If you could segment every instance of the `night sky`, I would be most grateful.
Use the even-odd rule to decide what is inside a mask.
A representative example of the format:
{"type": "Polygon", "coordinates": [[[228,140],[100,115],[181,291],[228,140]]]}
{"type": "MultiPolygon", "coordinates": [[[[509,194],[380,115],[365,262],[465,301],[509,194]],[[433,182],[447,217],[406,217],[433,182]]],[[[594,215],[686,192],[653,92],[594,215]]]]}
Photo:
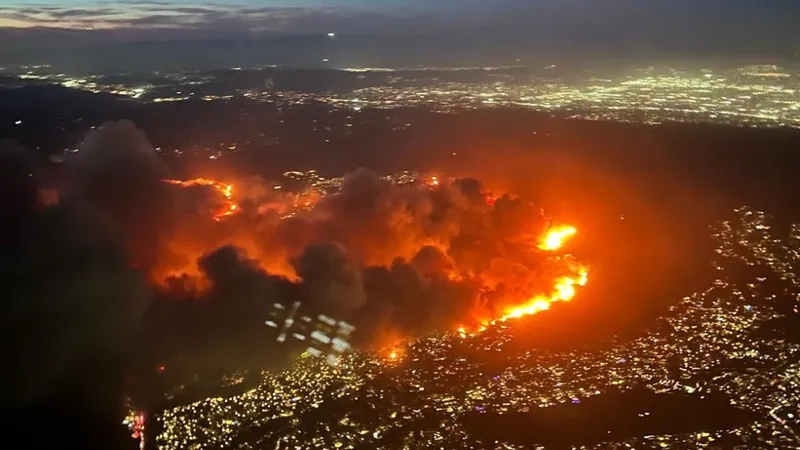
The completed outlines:
{"type": "Polygon", "coordinates": [[[262,61],[287,61],[287,53],[296,64],[308,65],[329,57],[333,64],[345,67],[394,64],[501,64],[533,58],[608,61],[610,56],[659,63],[661,58],[732,55],[761,63],[765,56],[796,60],[800,57],[800,1],[784,0],[333,0],[76,0],[0,0],[0,56],[6,63],[67,61],[79,65],[108,58],[151,60],[155,66],[190,52],[186,45],[153,47],[135,56],[112,51],[102,55],[63,50],[115,43],[146,42],[248,42],[252,45],[233,58],[229,50],[206,45],[192,49],[192,58],[218,62],[222,65],[262,61]],[[286,36],[318,36],[318,41],[297,40],[259,47],[255,43],[286,36]],[[324,40],[328,33],[335,33],[334,39],[324,40]]]}
{"type": "Polygon", "coordinates": [[[681,23],[701,24],[711,29],[738,27],[740,32],[747,33],[750,27],[768,26],[791,29],[793,21],[800,20],[800,9],[796,1],[719,0],[423,0],[216,0],[208,2],[187,0],[72,1],[68,0],[0,0],[0,27],[48,27],[82,29],[141,28],[207,30],[211,33],[231,29],[265,32],[315,33],[330,29],[345,33],[375,32],[412,33],[485,26],[510,27],[522,31],[543,25],[597,27],[611,33],[643,23],[671,23],[676,34],[682,32],[681,23]]]}

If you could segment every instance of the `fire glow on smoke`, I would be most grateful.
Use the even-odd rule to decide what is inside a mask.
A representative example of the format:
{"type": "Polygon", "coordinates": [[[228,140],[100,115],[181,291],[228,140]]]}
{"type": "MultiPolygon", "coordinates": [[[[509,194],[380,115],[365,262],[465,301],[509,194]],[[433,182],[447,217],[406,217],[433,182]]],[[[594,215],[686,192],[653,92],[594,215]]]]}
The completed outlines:
{"type": "MultiPolygon", "coordinates": [[[[473,325],[457,327],[458,334],[463,337],[482,331],[493,324],[535,314],[550,309],[553,303],[570,301],[575,297],[579,288],[586,285],[588,281],[588,268],[568,256],[561,254],[566,243],[577,234],[578,230],[573,226],[564,224],[556,225],[551,224],[540,236],[531,236],[531,244],[525,244],[533,250],[549,254],[548,260],[561,264],[564,268],[553,280],[549,288],[545,289],[521,302],[510,298],[505,300],[512,303],[490,313],[482,312],[473,316],[473,325]]],[[[206,178],[198,178],[184,181],[169,179],[165,183],[186,188],[201,186],[209,187],[217,193],[220,201],[210,213],[215,221],[220,222],[240,213],[242,209],[234,198],[235,185],[206,178]]],[[[424,184],[423,189],[433,190],[446,188],[445,180],[436,176],[423,178],[424,184]]],[[[487,208],[494,209],[498,197],[488,192],[484,199],[487,208]]],[[[393,344],[386,355],[391,360],[399,359],[401,354],[393,344]]],[[[448,280],[457,280],[461,276],[455,271],[446,272],[448,280]]],[[[291,276],[291,270],[276,272],[286,276],[291,276]]],[[[311,209],[315,208],[316,200],[313,205],[304,205],[311,209]]],[[[274,266],[269,266],[270,270],[275,271],[274,266]]]]}
{"type": "MultiPolygon", "coordinates": [[[[464,325],[457,328],[458,335],[463,339],[486,330],[489,326],[515,319],[536,314],[550,309],[552,303],[571,301],[577,293],[577,289],[588,284],[588,269],[579,263],[573,275],[558,277],[555,281],[551,292],[534,296],[524,303],[507,308],[503,314],[495,319],[483,320],[476,330],[468,330],[464,325]]],[[[561,249],[568,239],[577,233],[577,229],[568,225],[552,226],[542,238],[538,247],[549,252],[556,252],[561,249]]],[[[389,345],[389,350],[382,352],[389,361],[398,361],[402,355],[399,344],[389,345]]]]}
{"type": "MultiPolygon", "coordinates": [[[[557,278],[550,293],[538,295],[531,298],[525,303],[508,308],[502,316],[492,320],[484,321],[478,331],[482,331],[489,325],[534,314],[550,309],[552,303],[572,300],[576,296],[577,288],[588,284],[588,272],[587,268],[579,264],[573,275],[562,276],[557,278]]],[[[538,248],[551,252],[555,252],[562,248],[568,238],[576,234],[577,230],[573,226],[564,225],[551,227],[542,238],[538,248]]],[[[461,326],[458,331],[462,335],[467,332],[461,326]]]]}
{"type": "Polygon", "coordinates": [[[183,187],[204,186],[213,187],[225,200],[221,207],[212,212],[214,220],[219,221],[227,217],[235,214],[240,210],[238,204],[232,200],[233,194],[233,185],[205,178],[198,178],[186,181],[176,180],[164,180],[165,183],[176,185],[183,187]]]}

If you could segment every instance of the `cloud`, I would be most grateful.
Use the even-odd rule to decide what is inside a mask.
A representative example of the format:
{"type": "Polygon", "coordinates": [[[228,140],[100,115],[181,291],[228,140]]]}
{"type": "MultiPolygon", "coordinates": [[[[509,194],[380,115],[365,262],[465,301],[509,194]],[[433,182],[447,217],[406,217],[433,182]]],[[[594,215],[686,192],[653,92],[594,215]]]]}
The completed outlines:
{"type": "Polygon", "coordinates": [[[47,14],[55,18],[82,18],[86,19],[98,17],[111,16],[117,15],[121,13],[121,11],[110,8],[101,8],[97,9],[70,9],[64,10],[50,9],[47,14]]]}
{"type": "Polygon", "coordinates": [[[384,8],[378,9],[357,9],[340,6],[275,6],[259,7],[221,3],[174,3],[155,1],[134,1],[130,2],[98,2],[85,7],[46,5],[36,5],[0,8],[0,27],[38,27],[88,30],[120,30],[173,29],[191,32],[196,30],[219,31],[234,30],[242,32],[317,33],[325,33],[333,29],[352,32],[397,31],[415,29],[430,21],[433,15],[417,10],[384,8]]]}
{"type": "Polygon", "coordinates": [[[401,2],[369,2],[362,0],[309,0],[296,6],[259,6],[242,0],[242,3],[144,0],[97,1],[83,5],[27,4],[0,8],[0,41],[10,41],[7,30],[27,28],[23,36],[10,36],[28,46],[37,39],[63,44],[59,38],[50,36],[42,30],[92,30],[91,38],[98,42],[147,40],[236,38],[280,34],[320,34],[332,31],[349,34],[419,35],[429,33],[467,34],[476,39],[511,36],[501,47],[515,46],[522,49],[546,42],[548,48],[574,44],[586,51],[600,42],[615,47],[640,42],[644,45],[701,45],[737,48],[742,45],[767,45],[795,40],[799,32],[791,19],[800,13],[800,3],[788,2],[756,8],[742,0],[693,2],[682,0],[647,2],[646,6],[632,0],[545,0],[534,2],[519,0],[496,0],[488,3],[475,0],[405,0],[401,2]]]}

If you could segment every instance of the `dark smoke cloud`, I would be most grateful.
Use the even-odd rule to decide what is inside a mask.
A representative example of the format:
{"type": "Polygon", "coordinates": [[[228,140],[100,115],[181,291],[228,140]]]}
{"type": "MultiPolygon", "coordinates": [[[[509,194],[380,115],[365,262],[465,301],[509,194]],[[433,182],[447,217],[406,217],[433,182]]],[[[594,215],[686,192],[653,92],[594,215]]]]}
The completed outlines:
{"type": "Polygon", "coordinates": [[[13,325],[17,339],[13,345],[22,345],[23,353],[18,355],[21,359],[13,364],[24,377],[16,381],[14,392],[22,400],[50,394],[49,390],[57,385],[61,377],[81,370],[80,366],[87,356],[94,353],[121,355],[129,343],[127,339],[147,305],[147,297],[142,278],[128,267],[127,256],[121,247],[119,237],[102,217],[92,210],[75,205],[61,205],[42,211],[25,235],[17,236],[21,241],[15,252],[4,253],[4,275],[9,278],[3,284],[8,290],[7,303],[10,313],[3,317],[13,325]],[[33,354],[27,354],[26,343],[34,344],[33,354]]]}
{"type": "MultiPolygon", "coordinates": [[[[429,197],[421,189],[396,186],[365,169],[360,169],[345,176],[341,190],[338,194],[324,199],[318,204],[314,215],[304,219],[310,223],[298,228],[315,241],[338,242],[345,246],[355,259],[365,264],[378,264],[387,265],[398,256],[411,257],[424,239],[437,239],[435,232],[427,221],[433,206],[429,197]]],[[[288,224],[279,231],[278,239],[287,238],[297,241],[295,228],[288,224]]]]}
{"type": "MultiPolygon", "coordinates": [[[[259,266],[258,262],[248,258],[243,250],[230,246],[226,246],[204,255],[198,263],[203,275],[211,285],[200,299],[210,313],[210,319],[223,327],[240,328],[255,326],[262,328],[266,313],[274,302],[283,300],[285,294],[283,290],[290,283],[284,278],[271,275],[259,266]]],[[[208,326],[216,326],[212,322],[208,326]]]]}
{"type": "Polygon", "coordinates": [[[411,264],[398,260],[390,267],[371,267],[364,270],[364,282],[368,301],[356,320],[363,343],[372,344],[374,335],[391,334],[398,334],[402,336],[418,336],[439,329],[452,329],[478,305],[477,286],[468,280],[452,281],[442,276],[425,277],[411,264]]]}
{"type": "Polygon", "coordinates": [[[280,367],[286,362],[280,348],[269,348],[270,344],[275,342],[275,337],[264,323],[276,303],[289,307],[296,302],[301,302],[307,314],[329,313],[343,319],[364,306],[366,300],[360,268],[341,245],[333,243],[308,245],[303,254],[293,262],[301,279],[294,282],[267,272],[242,249],[231,246],[224,246],[201,257],[198,262],[201,277],[208,285],[206,289],[198,291],[183,277],[173,278],[162,291],[164,299],[156,303],[148,314],[149,338],[160,359],[179,360],[188,373],[207,373],[215,367],[237,370],[248,367],[280,367]]]}
{"type": "Polygon", "coordinates": [[[479,203],[484,201],[484,196],[485,190],[481,181],[474,178],[459,178],[453,182],[453,187],[459,191],[463,196],[471,201],[479,203]]]}
{"type": "Polygon", "coordinates": [[[170,175],[166,164],[149,143],[144,133],[129,121],[115,122],[107,122],[87,134],[77,153],[66,161],[64,197],[77,199],[107,213],[125,233],[136,264],[142,267],[153,266],[158,255],[154,253],[162,236],[169,230],[169,218],[176,201],[170,196],[171,191],[162,181],[170,175]]]}
{"type": "Polygon", "coordinates": [[[216,365],[237,369],[262,366],[271,356],[265,349],[269,336],[264,322],[273,303],[286,301],[288,297],[295,295],[295,287],[286,279],[269,274],[260,267],[257,261],[249,259],[242,249],[226,246],[205,255],[199,262],[200,270],[212,286],[197,301],[202,309],[197,329],[193,330],[195,338],[193,355],[198,368],[216,365]]]}
{"type": "MultiPolygon", "coordinates": [[[[396,185],[363,168],[346,175],[339,193],[320,199],[313,210],[282,221],[262,201],[281,206],[273,190],[248,181],[241,213],[215,222],[212,211],[219,209],[220,191],[207,187],[185,188],[166,183],[170,170],[132,122],[107,123],[88,134],[76,154],[66,160],[58,206],[40,203],[37,161],[16,146],[0,145],[0,199],[3,211],[17,211],[3,225],[10,230],[1,237],[10,243],[0,260],[8,312],[3,318],[3,343],[13,371],[2,393],[8,408],[35,411],[20,422],[34,422],[41,411],[48,422],[75,403],[95,416],[118,423],[127,358],[136,358],[135,379],[151,381],[156,368],[166,364],[170,373],[205,374],[281,365],[285,360],[267,345],[275,340],[264,323],[274,304],[291,305],[300,301],[308,314],[324,313],[356,323],[361,344],[373,344],[376,336],[389,332],[412,336],[457,326],[477,312],[495,308],[493,297],[523,297],[540,288],[542,277],[562,269],[544,267],[532,244],[548,223],[536,207],[506,195],[490,208],[484,186],[476,179],[441,180],[440,186],[396,185]],[[145,272],[152,284],[147,288],[134,267],[145,272]],[[150,306],[149,288],[160,298],[150,306]],[[136,337],[137,352],[130,347],[136,337]]],[[[91,428],[93,420],[69,426],[91,428]]]]}
{"type": "MultiPolygon", "coordinates": [[[[107,123],[87,136],[77,155],[67,161],[65,198],[83,201],[108,214],[121,230],[134,251],[133,262],[149,271],[165,298],[194,299],[198,307],[191,306],[193,353],[216,361],[259,338],[269,304],[302,302],[306,308],[363,323],[370,335],[376,324],[414,334],[452,326],[451,321],[467,318],[474,309],[486,306],[492,290],[520,297],[535,290],[541,281],[533,269],[541,262],[529,252],[548,222],[537,208],[512,196],[499,197],[494,207],[487,206],[485,188],[478,179],[440,180],[440,185],[433,189],[416,185],[396,185],[363,168],[346,175],[339,193],[320,199],[313,210],[285,220],[278,220],[281,202],[267,185],[250,180],[241,184],[241,213],[217,223],[210,213],[219,209],[220,193],[210,186],[180,187],[164,183],[170,172],[139,129],[129,122],[107,123]],[[291,282],[276,273],[296,277],[291,282]]],[[[158,333],[171,333],[167,313],[153,314],[163,325],[158,333]]],[[[176,308],[174,322],[182,320],[176,308]]],[[[254,358],[249,352],[238,357],[254,358]]]]}
{"type": "Polygon", "coordinates": [[[489,208],[485,203],[479,182],[472,180],[464,180],[453,186],[442,186],[438,189],[431,190],[412,185],[396,185],[380,177],[375,173],[366,169],[359,169],[346,175],[340,191],[336,194],[320,200],[312,213],[279,223],[273,237],[272,247],[286,248],[289,255],[298,255],[309,242],[337,242],[343,245],[356,261],[362,265],[375,265],[390,266],[396,258],[410,259],[423,247],[427,245],[446,247],[452,238],[463,232],[477,232],[483,226],[482,221],[489,208]]]}
{"type": "Polygon", "coordinates": [[[38,202],[39,187],[36,160],[16,147],[4,145],[0,153],[2,172],[0,210],[14,212],[15,220],[25,222],[23,227],[4,224],[3,245],[0,255],[0,283],[3,287],[4,312],[0,319],[0,338],[5,367],[0,395],[8,432],[4,438],[21,442],[32,448],[42,448],[50,436],[69,436],[70,444],[83,448],[101,448],[124,443],[116,433],[122,412],[125,369],[133,335],[149,299],[142,277],[130,268],[120,235],[104,214],[82,203],[67,201],[55,206],[44,206],[38,202]],[[47,427],[48,433],[29,433],[43,426],[47,427]],[[25,435],[15,440],[16,430],[25,435]]]}
{"type": "MultiPolygon", "coordinates": [[[[180,242],[181,236],[195,234],[194,244],[177,247],[213,248],[229,242],[245,249],[227,257],[225,266],[231,267],[245,254],[255,259],[248,265],[270,271],[275,269],[277,260],[291,261],[290,272],[297,276],[293,298],[278,297],[276,301],[289,305],[298,300],[310,309],[363,323],[370,331],[377,324],[415,334],[453,326],[452,321],[469,319],[470,313],[484,307],[493,308],[488,291],[501,291],[510,298],[524,300],[526,296],[543,289],[542,278],[534,268],[541,264],[542,256],[535,251],[536,240],[546,228],[548,222],[539,209],[519,199],[507,195],[497,199],[495,207],[487,206],[487,193],[479,180],[467,178],[441,182],[436,188],[416,185],[395,185],[364,168],[345,175],[340,191],[320,200],[312,211],[282,221],[269,214],[253,214],[245,208],[243,213],[221,222],[185,221],[186,234],[178,234],[171,242],[180,242]]],[[[213,289],[223,281],[215,272],[200,267],[213,289]]],[[[279,266],[279,274],[288,268],[279,266]]]]}
{"type": "MultiPolygon", "coordinates": [[[[22,147],[12,141],[0,141],[0,200],[3,206],[1,216],[3,229],[11,233],[20,226],[28,221],[35,212],[37,207],[38,188],[36,159],[22,147]]],[[[4,241],[7,233],[3,233],[4,237],[0,237],[4,241]]]]}
{"type": "Polygon", "coordinates": [[[440,248],[433,246],[426,246],[421,248],[417,254],[413,258],[410,263],[411,267],[423,278],[429,279],[441,276],[441,274],[448,274],[456,269],[455,262],[440,248]]]}
{"type": "Polygon", "coordinates": [[[366,301],[360,269],[343,246],[335,243],[309,245],[295,264],[296,270],[309,294],[308,300],[314,308],[335,312],[345,315],[362,306],[366,301]]]}
{"type": "Polygon", "coordinates": [[[528,238],[541,236],[548,226],[548,222],[542,210],[529,203],[527,203],[520,198],[516,198],[506,194],[501,197],[496,201],[491,214],[494,227],[494,232],[501,238],[507,240],[516,240],[520,238],[528,238]]]}

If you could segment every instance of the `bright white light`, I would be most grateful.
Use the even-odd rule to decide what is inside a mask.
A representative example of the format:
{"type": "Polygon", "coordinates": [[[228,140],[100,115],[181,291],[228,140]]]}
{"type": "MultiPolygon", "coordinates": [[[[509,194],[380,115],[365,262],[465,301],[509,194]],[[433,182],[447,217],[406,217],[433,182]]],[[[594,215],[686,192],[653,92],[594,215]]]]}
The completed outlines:
{"type": "Polygon", "coordinates": [[[327,33],[327,35],[329,38],[333,38],[335,37],[335,33],[331,32],[327,33]]]}
{"type": "Polygon", "coordinates": [[[325,344],[327,344],[331,343],[331,338],[323,333],[317,330],[313,330],[311,334],[311,338],[316,340],[325,344]]]}

